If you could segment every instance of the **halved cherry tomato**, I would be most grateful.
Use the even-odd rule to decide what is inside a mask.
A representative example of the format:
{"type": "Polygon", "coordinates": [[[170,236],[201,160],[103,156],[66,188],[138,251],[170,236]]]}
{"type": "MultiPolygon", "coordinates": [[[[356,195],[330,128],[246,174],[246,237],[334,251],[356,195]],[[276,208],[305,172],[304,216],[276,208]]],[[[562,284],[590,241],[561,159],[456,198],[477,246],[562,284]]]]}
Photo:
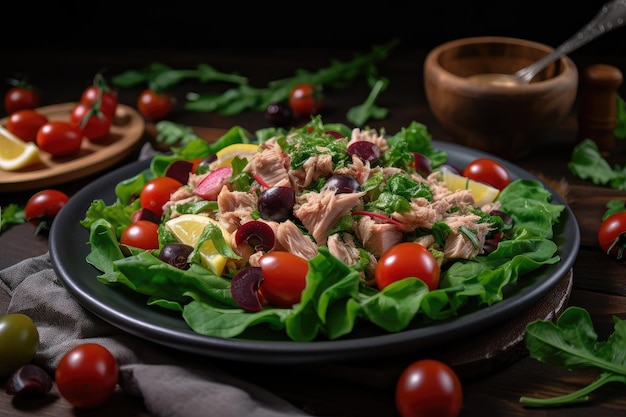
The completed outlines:
{"type": "Polygon", "coordinates": [[[73,406],[79,408],[93,408],[104,404],[112,395],[118,382],[119,376],[119,369],[116,359],[108,349],[98,343],[85,343],[76,346],[70,350],[62,357],[55,370],[55,381],[60,395],[73,406]]]}
{"type": "Polygon", "coordinates": [[[97,108],[96,105],[92,105],[84,103],[79,103],[74,106],[70,115],[70,122],[80,128],[85,136],[91,141],[96,142],[104,139],[109,136],[112,120],[111,116],[106,114],[97,108]]]}
{"type": "Polygon", "coordinates": [[[283,251],[272,251],[262,256],[259,260],[259,266],[262,268],[263,280],[260,286],[259,291],[269,304],[282,308],[289,308],[300,301],[301,294],[306,285],[306,276],[308,272],[308,264],[307,260],[289,252],[283,251]]]}
{"type": "Polygon", "coordinates": [[[394,245],[382,254],[377,263],[375,269],[375,280],[379,289],[382,289],[393,282],[410,277],[414,277],[422,280],[432,291],[438,287],[440,275],[440,268],[434,255],[426,248],[418,243],[410,242],[405,242],[394,245]]]}
{"type": "Polygon", "coordinates": [[[433,359],[422,359],[412,363],[403,370],[396,384],[395,397],[396,407],[401,417],[457,417],[460,413],[463,400],[463,391],[461,382],[454,370],[444,363],[433,359]]]}
{"type": "Polygon", "coordinates": [[[478,158],[469,163],[464,169],[463,176],[492,186],[500,190],[504,189],[510,182],[510,177],[506,168],[496,161],[489,158],[478,158]]]}
{"type": "Polygon", "coordinates": [[[299,83],[289,92],[288,103],[293,114],[297,116],[307,116],[317,114],[323,106],[323,95],[321,86],[310,83],[299,83]]]}
{"type": "Polygon", "coordinates": [[[598,230],[597,237],[599,245],[606,254],[619,260],[623,259],[626,249],[626,211],[613,214],[603,220],[598,230]]]}
{"type": "Polygon", "coordinates": [[[159,249],[158,231],[159,225],[149,220],[138,220],[125,228],[120,237],[120,243],[126,245],[146,250],[159,249]]]}
{"type": "Polygon", "coordinates": [[[9,115],[10,114],[23,109],[36,109],[40,104],[40,96],[39,91],[32,86],[21,81],[18,85],[16,85],[7,91],[4,98],[4,103],[5,109],[9,115]]]}
{"type": "Polygon", "coordinates": [[[142,115],[148,119],[153,120],[159,120],[170,114],[173,108],[174,103],[174,99],[172,95],[167,93],[160,93],[150,88],[149,88],[142,91],[138,97],[137,106],[142,115]]]}
{"type": "Polygon", "coordinates": [[[65,156],[77,153],[80,149],[84,137],[83,133],[79,127],[67,121],[49,121],[40,128],[37,133],[36,142],[39,148],[55,156],[65,156]]]}
{"type": "Polygon", "coordinates": [[[171,194],[180,188],[184,184],[170,177],[162,176],[160,177],[156,177],[145,184],[140,194],[140,202],[142,207],[151,210],[159,217],[161,217],[163,213],[163,205],[170,200],[171,194]]]}
{"type": "Polygon", "coordinates": [[[48,122],[48,118],[44,115],[32,109],[21,109],[10,114],[7,123],[7,129],[21,139],[28,142],[35,142],[39,128],[48,122]]]}

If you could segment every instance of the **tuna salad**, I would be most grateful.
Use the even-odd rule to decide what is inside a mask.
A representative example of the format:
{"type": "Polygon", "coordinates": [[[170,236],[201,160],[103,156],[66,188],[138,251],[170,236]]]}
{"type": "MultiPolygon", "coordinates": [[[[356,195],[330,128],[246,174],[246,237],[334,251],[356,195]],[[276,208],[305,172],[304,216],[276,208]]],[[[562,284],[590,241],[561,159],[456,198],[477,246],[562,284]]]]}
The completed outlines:
{"type": "Polygon", "coordinates": [[[212,144],[201,139],[153,158],[150,168],[116,187],[117,201],[108,205],[100,200],[94,201],[81,223],[90,230],[91,253],[86,260],[104,273],[97,278],[104,284],[119,282],[149,297],[148,304],[178,311],[193,330],[203,334],[222,337],[245,337],[247,330],[262,328],[298,342],[346,337],[360,321],[371,322],[385,332],[395,332],[449,318],[502,301],[505,287],[516,283],[525,275],[559,261],[552,229],[564,207],[550,202],[551,195],[538,180],[515,178],[503,190],[462,177],[460,168],[448,164],[446,153],[434,147],[426,127],[416,122],[393,135],[373,129],[350,129],[344,125],[324,124],[318,116],[302,127],[289,130],[267,129],[248,136],[244,129],[234,128],[212,144]],[[157,206],[158,243],[151,247],[138,247],[123,238],[125,231],[151,210],[143,196],[148,183],[160,177],[177,178],[178,183],[157,206]],[[410,243],[414,259],[391,260],[390,255],[399,245],[410,243]],[[401,264],[382,267],[382,261],[401,264]]]}

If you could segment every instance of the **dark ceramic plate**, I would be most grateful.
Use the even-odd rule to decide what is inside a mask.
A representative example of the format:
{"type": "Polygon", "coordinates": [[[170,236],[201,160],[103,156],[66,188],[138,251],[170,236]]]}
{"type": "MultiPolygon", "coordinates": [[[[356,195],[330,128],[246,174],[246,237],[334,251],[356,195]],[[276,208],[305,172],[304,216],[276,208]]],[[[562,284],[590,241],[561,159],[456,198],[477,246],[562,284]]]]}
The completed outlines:
{"type": "MultiPolygon", "coordinates": [[[[50,252],[54,268],[66,289],[86,308],[102,319],[127,332],[154,342],[181,350],[213,357],[246,362],[288,364],[383,358],[433,348],[452,341],[462,342],[463,338],[511,319],[534,305],[568,274],[574,263],[580,245],[580,232],[574,214],[559,195],[547,186],[553,195],[553,203],[566,205],[555,231],[555,237],[561,261],[525,277],[507,290],[505,300],[490,306],[444,322],[390,334],[364,326],[359,328],[346,339],[331,341],[317,341],[305,343],[277,339],[269,340],[266,332],[263,336],[251,334],[237,338],[226,339],[201,335],[191,330],[180,315],[146,304],[147,298],[124,287],[103,284],[96,279],[100,272],[84,261],[90,249],[88,244],[89,232],[79,224],[93,199],[103,199],[108,205],[115,201],[114,189],[117,183],[136,174],[149,167],[149,160],[130,164],[106,175],[86,187],[73,196],[55,220],[50,233],[50,252]]],[[[474,159],[487,156],[500,161],[509,171],[512,179],[523,178],[536,178],[525,170],[497,157],[455,144],[433,141],[434,146],[447,152],[451,164],[462,167],[474,159]]]]}

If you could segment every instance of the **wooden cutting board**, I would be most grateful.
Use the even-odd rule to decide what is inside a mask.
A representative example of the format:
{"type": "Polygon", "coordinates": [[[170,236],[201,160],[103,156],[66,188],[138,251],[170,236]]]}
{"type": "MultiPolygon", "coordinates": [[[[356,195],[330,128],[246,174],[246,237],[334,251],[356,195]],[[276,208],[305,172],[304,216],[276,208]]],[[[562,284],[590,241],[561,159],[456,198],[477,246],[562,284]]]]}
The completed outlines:
{"type": "MultiPolygon", "coordinates": [[[[22,191],[49,187],[68,182],[100,172],[116,164],[138,148],[144,138],[145,122],[143,116],[131,107],[121,104],[117,108],[115,118],[108,137],[102,141],[93,143],[85,139],[78,154],[62,157],[54,157],[47,152],[41,151],[41,163],[16,171],[0,171],[0,192],[22,191]]],[[[48,120],[69,120],[71,111],[76,103],[65,103],[56,105],[37,108],[38,112],[48,117],[48,120]]],[[[7,118],[0,120],[0,124],[6,126],[7,118]]]]}

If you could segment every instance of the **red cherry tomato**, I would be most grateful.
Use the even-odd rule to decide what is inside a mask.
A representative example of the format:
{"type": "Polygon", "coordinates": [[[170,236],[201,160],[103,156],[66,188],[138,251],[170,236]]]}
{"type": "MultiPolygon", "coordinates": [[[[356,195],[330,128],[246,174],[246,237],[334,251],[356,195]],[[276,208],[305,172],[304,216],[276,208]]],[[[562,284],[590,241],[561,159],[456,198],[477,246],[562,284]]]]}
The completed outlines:
{"type": "Polygon", "coordinates": [[[506,168],[496,161],[489,158],[478,158],[469,163],[465,168],[462,175],[470,179],[490,185],[500,190],[504,189],[510,182],[510,177],[506,168]]]}
{"type": "Polygon", "coordinates": [[[81,95],[80,102],[89,105],[94,106],[113,120],[119,101],[117,94],[114,90],[112,90],[101,73],[97,73],[94,77],[92,85],[89,86],[84,89],[81,95]]]}
{"type": "Polygon", "coordinates": [[[98,101],[98,95],[101,94],[100,99],[100,111],[111,118],[115,116],[115,111],[118,105],[118,99],[117,94],[110,90],[107,92],[100,87],[94,86],[88,86],[83,92],[80,99],[80,102],[92,106],[96,105],[98,101]]]}
{"type": "Polygon", "coordinates": [[[308,264],[307,260],[289,252],[281,251],[273,251],[262,256],[259,260],[259,265],[262,271],[263,279],[259,289],[262,295],[269,304],[282,308],[289,308],[300,301],[301,294],[306,285],[306,276],[308,272],[308,264]]]}
{"type": "Polygon", "coordinates": [[[158,120],[163,118],[170,114],[173,108],[174,102],[174,97],[170,94],[157,92],[149,88],[142,91],[138,97],[137,106],[142,115],[148,119],[153,120],[158,120]]]}
{"type": "Polygon", "coordinates": [[[39,128],[49,121],[46,116],[32,109],[23,109],[11,113],[7,122],[7,129],[21,139],[28,142],[35,142],[39,128]]]}
{"type": "Polygon", "coordinates": [[[184,184],[170,177],[162,176],[153,179],[146,183],[140,193],[140,202],[142,207],[151,210],[159,217],[161,217],[163,213],[163,205],[170,200],[170,195],[177,190],[184,184]]]}
{"type": "Polygon", "coordinates": [[[80,149],[84,136],[80,128],[68,121],[49,121],[40,128],[37,133],[36,142],[39,148],[55,156],[65,156],[77,153],[80,149]]]}
{"type": "Polygon", "coordinates": [[[462,385],[456,373],[446,364],[437,360],[429,359],[423,359],[412,363],[403,370],[396,384],[395,399],[397,409],[401,417],[457,417],[460,413],[463,400],[463,394],[462,385]]]}
{"type": "Polygon", "coordinates": [[[422,280],[432,291],[438,287],[440,275],[440,268],[434,255],[426,248],[418,243],[410,242],[403,242],[393,246],[383,253],[379,259],[375,268],[375,278],[378,288],[382,290],[386,286],[396,281],[409,277],[414,277],[422,280]]]}
{"type": "Polygon", "coordinates": [[[61,209],[69,200],[69,196],[61,191],[53,189],[45,189],[33,194],[26,203],[24,209],[24,215],[26,220],[40,229],[48,229],[51,223],[61,209]]]}
{"type": "Polygon", "coordinates": [[[125,228],[120,237],[120,243],[126,245],[146,250],[159,249],[158,231],[159,225],[149,220],[138,220],[125,228]]]}
{"type": "Polygon", "coordinates": [[[289,106],[293,114],[297,116],[307,116],[317,114],[323,106],[323,95],[321,86],[310,83],[299,83],[290,91],[288,99],[289,106]]]}
{"type": "Polygon", "coordinates": [[[81,129],[85,137],[94,142],[102,140],[109,136],[111,125],[112,127],[112,118],[92,105],[83,103],[79,103],[74,106],[70,115],[70,122],[81,129]]]}
{"type": "Polygon", "coordinates": [[[93,408],[104,404],[112,395],[118,382],[119,372],[117,361],[110,351],[102,345],[94,343],[84,343],[69,350],[61,359],[55,371],[55,381],[60,395],[73,406],[79,408],[93,408]]]}
{"type": "Polygon", "coordinates": [[[599,245],[606,254],[620,260],[624,257],[624,253],[626,249],[626,211],[613,214],[603,220],[598,230],[597,237],[599,245]]]}
{"type": "Polygon", "coordinates": [[[5,94],[4,101],[5,111],[10,114],[23,109],[34,109],[38,107],[40,103],[40,94],[33,86],[22,84],[13,87],[5,94]]]}

